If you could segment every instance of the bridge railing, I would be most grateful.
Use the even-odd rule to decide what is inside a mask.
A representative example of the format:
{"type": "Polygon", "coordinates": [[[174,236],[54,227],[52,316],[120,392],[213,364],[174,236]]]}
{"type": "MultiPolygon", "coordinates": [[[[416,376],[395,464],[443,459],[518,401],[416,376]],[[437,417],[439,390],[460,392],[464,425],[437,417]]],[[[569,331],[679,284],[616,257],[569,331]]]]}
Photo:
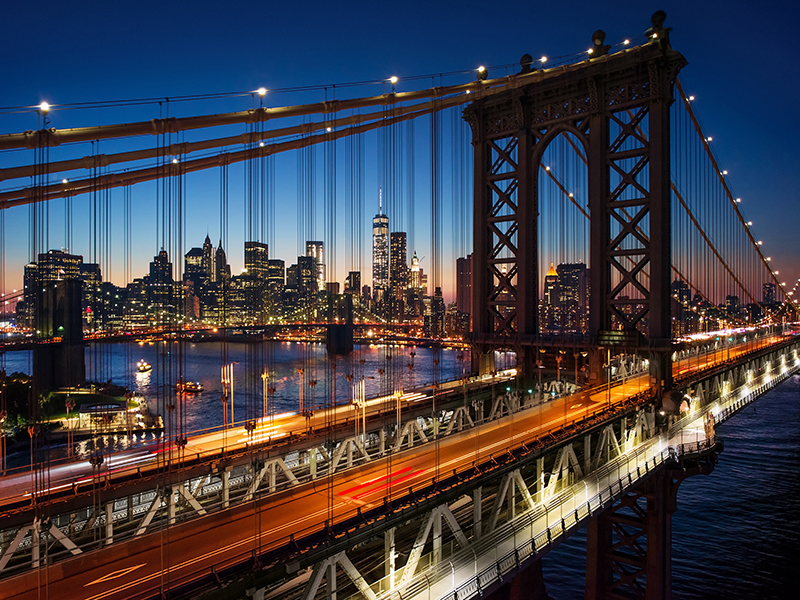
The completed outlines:
{"type": "MultiPolygon", "coordinates": [[[[463,600],[481,595],[487,588],[502,581],[505,575],[517,569],[524,560],[540,555],[637,484],[642,478],[668,461],[677,459],[676,450],[668,446],[668,436],[662,435],[648,441],[602,467],[558,494],[522,513],[518,517],[477,540],[467,548],[459,549],[447,559],[416,576],[402,589],[394,589],[386,578],[374,586],[379,599],[408,600],[415,598],[442,598],[448,600],[463,600]],[[457,581],[464,582],[454,586],[457,581]]],[[[394,579],[402,577],[402,571],[398,571],[394,579]]]]}

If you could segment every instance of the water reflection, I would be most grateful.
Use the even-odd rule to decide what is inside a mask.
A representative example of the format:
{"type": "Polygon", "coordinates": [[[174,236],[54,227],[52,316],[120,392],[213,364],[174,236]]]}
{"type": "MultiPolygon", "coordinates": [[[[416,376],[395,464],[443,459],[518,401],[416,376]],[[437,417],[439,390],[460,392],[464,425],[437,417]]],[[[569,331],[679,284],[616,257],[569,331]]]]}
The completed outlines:
{"type": "MultiPolygon", "coordinates": [[[[222,426],[225,406],[237,422],[263,415],[267,399],[272,414],[299,410],[301,396],[305,407],[311,409],[350,402],[353,396],[353,388],[363,380],[366,396],[370,397],[459,378],[470,371],[470,352],[463,349],[435,349],[423,347],[377,346],[357,346],[348,357],[328,357],[324,344],[295,342],[228,343],[224,355],[222,344],[216,343],[171,342],[134,342],[114,344],[92,344],[86,348],[87,373],[90,366],[101,364],[104,368],[94,370],[94,379],[114,383],[144,396],[152,412],[164,416],[167,435],[188,434],[222,426]],[[180,379],[202,384],[203,392],[177,394],[174,384],[180,379]],[[234,365],[231,383],[223,387],[222,361],[234,365]],[[152,370],[140,373],[137,368],[138,360],[152,364],[152,370]]],[[[130,437],[123,435],[112,435],[76,441],[73,452],[86,456],[97,450],[120,450],[156,439],[154,435],[136,433],[130,437]]],[[[7,372],[29,371],[29,352],[11,352],[6,355],[7,372]]],[[[17,447],[10,459],[10,465],[29,463],[29,449],[17,447]]],[[[56,442],[47,449],[51,459],[63,457],[70,453],[64,442],[56,442]]],[[[497,368],[503,368],[511,359],[500,354],[497,368]]]]}

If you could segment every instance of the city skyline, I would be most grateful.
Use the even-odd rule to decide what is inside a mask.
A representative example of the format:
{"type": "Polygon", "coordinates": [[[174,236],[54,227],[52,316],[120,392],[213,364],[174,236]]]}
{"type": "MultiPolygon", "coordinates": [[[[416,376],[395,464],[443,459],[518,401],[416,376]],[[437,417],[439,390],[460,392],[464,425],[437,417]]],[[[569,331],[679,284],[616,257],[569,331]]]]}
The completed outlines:
{"type": "MultiPolygon", "coordinates": [[[[382,93],[389,75],[399,75],[398,89],[405,89],[408,76],[435,70],[473,69],[477,64],[514,65],[523,52],[566,55],[584,48],[589,33],[601,25],[614,40],[639,35],[651,12],[632,3],[611,17],[599,7],[591,7],[575,19],[567,33],[555,36],[534,21],[523,36],[501,35],[497,15],[487,14],[486,43],[457,43],[458,52],[418,53],[407,43],[399,53],[370,29],[363,26],[364,42],[378,49],[372,55],[342,47],[323,26],[341,19],[322,10],[307,26],[321,34],[308,48],[285,38],[258,41],[299,52],[279,52],[266,67],[248,59],[237,73],[227,70],[210,79],[199,61],[188,60],[185,78],[159,77],[160,70],[128,69],[123,77],[108,69],[104,84],[89,82],[74,71],[55,71],[44,78],[26,77],[57,40],[29,41],[13,37],[25,27],[11,31],[11,42],[27,50],[8,72],[7,105],[32,107],[44,99],[54,104],[116,98],[175,96],[209,90],[255,89],[264,84],[280,89],[311,82],[384,81],[364,88],[363,93],[382,93]],[[321,55],[312,50],[331,43],[347,60],[314,60],[321,55]],[[429,56],[438,56],[434,66],[429,56]]],[[[799,274],[792,259],[799,251],[787,219],[780,218],[795,197],[796,153],[779,150],[793,139],[793,124],[768,134],[764,123],[755,120],[750,127],[738,127],[737,115],[751,114],[756,89],[776,88],[776,93],[790,98],[797,83],[776,75],[782,67],[782,54],[772,49],[790,42],[776,32],[787,26],[778,9],[762,7],[756,10],[743,3],[726,3],[723,10],[666,2],[674,47],[689,57],[690,67],[684,70],[686,87],[697,97],[697,108],[722,163],[729,168],[757,236],[765,240],[765,250],[791,283],[799,274]],[[734,66],[720,43],[712,43],[745,19],[752,26],[752,42],[744,59],[734,66]],[[769,83],[738,88],[731,84],[734,74],[769,83]],[[776,152],[754,154],[746,149],[776,143],[776,152]],[[768,35],[772,44],[767,48],[757,40],[768,35]],[[717,23],[712,31],[704,25],[705,21],[717,23]],[[774,176],[764,179],[767,166],[774,176]]],[[[374,214],[373,201],[383,185],[388,213],[396,211],[409,195],[417,196],[416,214],[404,208],[394,215],[398,230],[408,231],[409,252],[432,258],[423,244],[429,232],[419,214],[430,209],[422,200],[431,187],[420,164],[427,160],[423,152],[416,157],[417,175],[414,185],[391,197],[401,186],[381,163],[377,138],[364,147],[365,173],[357,225],[364,248],[355,260],[343,256],[341,235],[338,241],[336,271],[340,276],[357,266],[365,284],[369,280],[369,215],[374,214]]],[[[292,208],[266,225],[277,230],[271,240],[268,232],[258,240],[270,244],[280,256],[301,255],[304,240],[326,240],[322,217],[312,217],[313,224],[299,222],[294,212],[300,193],[283,183],[276,192],[276,205],[292,208]],[[315,230],[300,242],[286,232],[311,227],[315,230]]],[[[192,209],[187,216],[187,231],[204,230],[216,239],[227,236],[217,218],[219,175],[208,173],[191,182],[186,194],[192,209]]],[[[68,249],[98,262],[110,261],[112,281],[121,282],[124,264],[128,259],[120,245],[122,236],[112,238],[110,258],[93,252],[86,231],[87,197],[75,197],[72,241],[68,249]]],[[[6,211],[5,292],[21,285],[26,252],[27,211],[6,211]]],[[[469,253],[469,227],[460,241],[457,227],[445,227],[446,249],[451,255],[442,261],[443,291],[446,297],[454,296],[455,276],[452,261],[469,253]]],[[[230,248],[241,248],[245,227],[243,177],[231,171],[230,248]]],[[[162,245],[150,222],[135,230],[134,272],[146,266],[162,245]]],[[[450,43],[470,21],[469,6],[457,12],[438,7],[432,16],[448,26],[435,32],[450,43]]],[[[66,111],[56,108],[51,115],[51,126],[59,128],[92,123],[94,112],[76,107],[66,111]]],[[[4,132],[38,128],[36,112],[0,112],[4,132]]],[[[133,196],[138,216],[153,216],[157,211],[154,186],[134,186],[133,196]]],[[[104,109],[110,121],[157,117],[164,107],[104,109]]],[[[397,15],[392,27],[426,37],[426,43],[433,43],[432,26],[397,15]]],[[[380,22],[383,13],[363,6],[351,27],[380,22]]],[[[202,112],[213,103],[173,103],[169,114],[202,112]]],[[[301,100],[299,94],[287,91],[269,99],[273,106],[301,100]]],[[[469,214],[460,216],[448,196],[446,222],[468,222],[469,214]]],[[[23,7],[12,7],[11,17],[22,23],[33,16],[23,7]]],[[[58,207],[52,203],[51,230],[63,227],[58,207]]],[[[228,259],[235,273],[243,267],[243,256],[238,251],[228,259]]],[[[292,160],[277,165],[293,179],[298,169],[292,160]]],[[[76,17],[59,7],[53,14],[68,23],[76,17]]],[[[557,9],[547,8],[541,18],[560,19],[557,9]]],[[[120,197],[112,195],[112,214],[119,214],[120,197]]],[[[319,192],[314,204],[317,216],[325,200],[319,192]]],[[[53,243],[39,249],[66,247],[51,233],[53,243]]],[[[321,88],[312,94],[314,101],[326,94],[321,88]]],[[[240,102],[249,107],[252,94],[246,94],[240,102]]],[[[146,26],[133,17],[134,29],[146,26]]],[[[490,73],[506,74],[507,65],[490,73]]],[[[70,44],[58,50],[70,56],[70,44]]],[[[315,187],[323,189],[325,182],[319,178],[315,187]]],[[[123,63],[134,56],[122,52],[123,63]]],[[[86,156],[93,151],[87,146],[81,149],[86,156]]],[[[106,44],[118,43],[106,36],[106,44]]],[[[205,26],[206,17],[196,17],[205,26]]]]}

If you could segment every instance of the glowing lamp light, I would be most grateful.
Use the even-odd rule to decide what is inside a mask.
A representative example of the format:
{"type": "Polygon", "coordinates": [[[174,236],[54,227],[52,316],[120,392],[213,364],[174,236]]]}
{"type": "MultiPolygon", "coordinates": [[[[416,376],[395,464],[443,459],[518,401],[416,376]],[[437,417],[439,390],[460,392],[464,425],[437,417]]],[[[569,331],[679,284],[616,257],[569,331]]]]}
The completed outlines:
{"type": "Polygon", "coordinates": [[[266,88],[262,87],[258,88],[257,92],[259,96],[264,97],[267,91],[266,88]]]}
{"type": "Polygon", "coordinates": [[[177,164],[179,162],[177,158],[173,158],[172,162],[174,163],[172,164],[177,164]]]}
{"type": "Polygon", "coordinates": [[[766,259],[767,261],[771,261],[771,257],[767,257],[766,259]]]}
{"type": "Polygon", "coordinates": [[[44,113],[48,112],[50,108],[49,104],[47,102],[43,102],[39,105],[39,109],[44,113]]]}
{"type": "Polygon", "coordinates": [[[727,170],[723,170],[722,173],[722,175],[728,175],[728,171],[727,170]]]}
{"type": "Polygon", "coordinates": [[[711,142],[713,139],[712,137],[708,137],[706,140],[707,142],[711,142]]]}
{"type": "Polygon", "coordinates": [[[747,224],[747,226],[752,226],[753,224],[753,222],[752,221],[748,221],[747,224]]]}
{"type": "Polygon", "coordinates": [[[545,63],[547,61],[547,57],[546,56],[542,56],[540,59],[541,64],[542,63],[545,63]]]}
{"type": "Polygon", "coordinates": [[[545,168],[546,171],[550,171],[550,167],[548,166],[546,167],[545,168]]]}
{"type": "Polygon", "coordinates": [[[570,193],[568,194],[570,198],[573,198],[574,196],[574,194],[572,193],[570,193]]]}
{"type": "Polygon", "coordinates": [[[331,127],[327,127],[326,131],[329,132],[333,131],[332,130],[332,128],[331,127]]]}
{"type": "Polygon", "coordinates": [[[62,179],[62,184],[64,184],[68,183],[69,180],[67,178],[63,178],[65,179],[62,179]]]}
{"type": "Polygon", "coordinates": [[[594,50],[595,49],[591,48],[587,50],[587,54],[591,55],[592,53],[593,55],[594,50]]]}
{"type": "Polygon", "coordinates": [[[624,45],[628,45],[630,44],[630,40],[629,39],[625,39],[623,42],[624,45]]]}
{"type": "Polygon", "coordinates": [[[736,202],[739,203],[741,203],[741,198],[736,198],[736,202]]]}
{"type": "Polygon", "coordinates": [[[688,99],[690,100],[688,101],[694,101],[695,99],[696,98],[692,95],[690,95],[688,99]]]}
{"type": "Polygon", "coordinates": [[[763,245],[763,241],[759,241],[756,243],[760,246],[763,245]]]}
{"type": "Polygon", "coordinates": [[[393,76],[389,78],[389,80],[393,85],[397,83],[398,82],[398,78],[395,76],[393,76]]]}
{"type": "Polygon", "coordinates": [[[264,147],[265,144],[262,140],[259,144],[260,147],[264,147]]]}

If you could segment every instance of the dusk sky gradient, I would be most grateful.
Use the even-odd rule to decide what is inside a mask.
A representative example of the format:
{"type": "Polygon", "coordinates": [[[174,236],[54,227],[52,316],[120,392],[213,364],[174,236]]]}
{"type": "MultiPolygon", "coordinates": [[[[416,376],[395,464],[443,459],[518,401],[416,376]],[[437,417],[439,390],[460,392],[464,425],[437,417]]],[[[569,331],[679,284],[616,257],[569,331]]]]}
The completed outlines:
{"type": "MultiPolygon", "coordinates": [[[[800,125],[792,110],[800,96],[797,31],[800,9],[796,3],[768,1],[688,2],[580,2],[564,3],[447,1],[425,2],[232,2],[140,0],[135,2],[13,2],[4,6],[0,59],[0,107],[34,106],[44,100],[56,104],[151,97],[163,97],[385,79],[396,74],[401,91],[404,77],[518,63],[521,54],[556,57],[575,54],[589,48],[591,32],[602,27],[612,44],[642,36],[655,9],[666,10],[672,46],[686,57],[689,63],[682,73],[685,90],[697,98],[694,106],[721,162],[756,236],[788,283],[800,278],[800,244],[798,206],[800,164],[796,147],[800,125]]],[[[20,286],[26,253],[25,227],[28,211],[16,209],[20,215],[6,214],[5,290],[20,286]]],[[[52,113],[52,127],[71,127],[99,122],[133,121],[158,117],[156,107],[52,113]]],[[[218,238],[218,174],[208,175],[209,198],[190,216],[188,247],[200,245],[207,232],[218,238]]],[[[0,112],[0,134],[37,128],[35,113],[0,112]]],[[[141,277],[154,253],[155,240],[148,240],[134,259],[133,272],[141,277]]],[[[269,254],[294,262],[297,235],[292,229],[284,243],[269,254]]],[[[377,202],[369,175],[366,191],[366,232],[377,202]]],[[[241,239],[242,219],[235,211],[230,218],[231,239],[241,239]]],[[[235,271],[243,262],[239,241],[229,252],[235,271]]],[[[222,106],[222,111],[248,108],[249,98],[222,106]]],[[[196,105],[177,110],[209,112],[217,107],[196,105]]],[[[288,96],[270,100],[272,106],[300,101],[288,96]]],[[[377,95],[384,90],[373,85],[358,95],[377,95]]],[[[367,169],[376,171],[375,155],[366,154],[367,169]]],[[[278,188],[278,202],[295,203],[294,191],[285,199],[278,188]]],[[[10,182],[0,182],[0,191],[17,187],[10,182]]],[[[303,101],[324,100],[319,92],[303,101]]],[[[0,166],[7,166],[6,157],[0,152],[0,166]]]]}

